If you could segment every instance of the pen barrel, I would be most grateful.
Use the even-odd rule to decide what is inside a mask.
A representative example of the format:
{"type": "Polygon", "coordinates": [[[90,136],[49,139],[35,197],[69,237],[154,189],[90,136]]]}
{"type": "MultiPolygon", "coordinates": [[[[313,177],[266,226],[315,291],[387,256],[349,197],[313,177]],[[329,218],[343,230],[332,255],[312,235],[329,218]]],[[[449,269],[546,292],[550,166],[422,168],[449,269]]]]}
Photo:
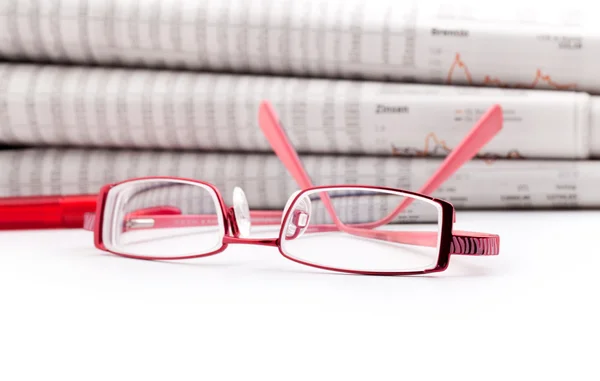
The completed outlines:
{"type": "Polygon", "coordinates": [[[41,196],[19,197],[4,198],[0,199],[0,230],[40,229],[63,228],[83,228],[83,214],[90,212],[95,212],[96,200],[96,195],[76,195],[72,196],[41,196]]]}
{"type": "Polygon", "coordinates": [[[83,228],[84,224],[84,215],[87,213],[96,213],[96,207],[97,195],[74,195],[61,198],[62,216],[61,227],[66,228],[83,228]]]}

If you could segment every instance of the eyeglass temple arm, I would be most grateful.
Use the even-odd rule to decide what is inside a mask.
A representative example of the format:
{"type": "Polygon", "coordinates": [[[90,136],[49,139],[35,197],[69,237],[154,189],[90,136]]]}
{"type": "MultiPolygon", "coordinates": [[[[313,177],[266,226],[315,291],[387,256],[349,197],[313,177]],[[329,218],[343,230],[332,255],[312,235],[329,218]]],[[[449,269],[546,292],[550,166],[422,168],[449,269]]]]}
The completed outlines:
{"type": "Polygon", "coordinates": [[[418,193],[429,195],[436,190],[450,177],[467,162],[477,155],[477,153],[503,128],[503,116],[501,106],[496,104],[490,107],[478,120],[470,131],[463,139],[449,154],[443,161],[435,172],[418,191],[418,193]]]}
{"type": "MultiPolygon", "coordinates": [[[[153,229],[212,226],[218,224],[218,216],[215,214],[183,214],[179,208],[172,206],[165,205],[139,209],[131,212],[126,215],[123,220],[123,231],[153,229]]],[[[266,211],[250,211],[250,218],[254,225],[278,225],[281,221],[282,215],[281,211],[266,211]]],[[[93,230],[94,216],[90,214],[84,228],[88,230],[93,230]]]]}
{"type": "MultiPolygon", "coordinates": [[[[342,230],[348,233],[367,238],[371,238],[379,240],[419,246],[434,247],[438,246],[438,232],[434,231],[395,231],[373,230],[344,225],[342,230]]],[[[461,231],[454,230],[450,250],[450,254],[459,255],[499,255],[499,236],[495,234],[461,231]]],[[[308,227],[308,232],[319,232],[338,231],[340,227],[332,225],[317,225],[308,227]]]]}
{"type": "MultiPolygon", "coordinates": [[[[503,119],[502,110],[499,105],[492,105],[481,117],[465,137],[450,153],[443,161],[435,172],[417,192],[426,195],[430,195],[460,168],[468,161],[472,159],[503,127],[503,119]]],[[[406,198],[392,213],[380,221],[374,222],[379,226],[392,220],[414,201],[410,198],[406,198]]]]}
{"type": "MultiPolygon", "coordinates": [[[[303,189],[313,187],[312,181],[303,166],[296,151],[284,131],[281,127],[276,113],[271,105],[268,101],[262,101],[259,107],[258,118],[258,123],[263,133],[269,142],[273,150],[300,187],[303,189]]],[[[335,224],[339,226],[343,225],[338,218],[327,194],[321,191],[320,196],[328,212],[335,224]]]]}
{"type": "MultiPolygon", "coordinates": [[[[475,156],[480,149],[486,144],[501,130],[503,122],[502,111],[500,105],[494,105],[482,116],[467,135],[451,152],[444,160],[430,179],[419,189],[419,193],[429,195],[451,176],[466,162],[475,156]]],[[[311,188],[313,185],[298,156],[296,151],[288,139],[283,129],[280,125],[276,114],[269,102],[263,100],[259,109],[259,125],[278,157],[296,181],[301,188],[311,188]]],[[[407,198],[404,202],[399,205],[390,215],[379,221],[374,222],[372,226],[379,226],[392,220],[411,203],[412,199],[407,198]]],[[[329,210],[333,218],[335,214],[333,210],[329,210]]],[[[332,206],[327,200],[328,208],[332,206]]]]}

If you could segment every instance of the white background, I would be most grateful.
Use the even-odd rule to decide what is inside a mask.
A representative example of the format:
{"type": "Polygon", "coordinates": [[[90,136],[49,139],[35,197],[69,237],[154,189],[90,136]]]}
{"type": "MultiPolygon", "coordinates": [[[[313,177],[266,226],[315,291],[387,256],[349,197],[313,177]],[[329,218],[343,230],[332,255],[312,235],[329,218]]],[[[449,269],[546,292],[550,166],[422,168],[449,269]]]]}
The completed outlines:
{"type": "Polygon", "coordinates": [[[374,277],[338,274],[305,267],[285,259],[273,247],[230,246],[224,253],[210,258],[179,262],[149,262],[118,257],[93,249],[92,234],[81,230],[0,232],[0,379],[120,380],[239,379],[315,380],[320,379],[471,379],[484,380],[541,379],[551,376],[561,379],[598,379],[597,361],[600,318],[598,303],[600,253],[598,247],[600,212],[459,212],[456,228],[500,233],[502,254],[497,257],[452,257],[448,271],[430,276],[402,277],[374,277]]]}
{"type": "MultiPolygon", "coordinates": [[[[599,298],[600,212],[459,213],[457,228],[495,232],[501,234],[501,256],[491,258],[453,257],[448,271],[437,275],[412,277],[366,277],[323,272],[287,261],[272,248],[231,247],[221,255],[196,261],[174,262],[148,262],[119,258],[93,249],[91,232],[77,231],[0,232],[0,380],[216,380],[225,379],[322,380],[352,379],[519,380],[598,380],[599,298]]],[[[585,16],[598,17],[592,10],[585,16]]]]}

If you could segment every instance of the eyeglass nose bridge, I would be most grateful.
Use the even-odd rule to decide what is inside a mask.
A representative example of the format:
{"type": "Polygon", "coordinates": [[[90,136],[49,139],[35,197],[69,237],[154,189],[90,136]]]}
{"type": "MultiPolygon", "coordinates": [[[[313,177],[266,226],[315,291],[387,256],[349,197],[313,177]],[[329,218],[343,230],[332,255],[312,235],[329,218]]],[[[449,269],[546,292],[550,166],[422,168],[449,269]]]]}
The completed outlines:
{"type": "Polygon", "coordinates": [[[230,207],[226,212],[226,224],[228,224],[230,234],[223,236],[223,244],[242,244],[253,245],[268,246],[279,247],[279,238],[246,238],[241,236],[235,212],[234,207],[230,207]]]}
{"type": "Polygon", "coordinates": [[[226,211],[226,223],[229,229],[231,235],[226,235],[223,239],[223,243],[228,244],[243,244],[269,246],[279,247],[279,238],[248,238],[251,226],[250,214],[247,199],[242,189],[236,186],[233,193],[233,206],[228,208],[226,211]]]}

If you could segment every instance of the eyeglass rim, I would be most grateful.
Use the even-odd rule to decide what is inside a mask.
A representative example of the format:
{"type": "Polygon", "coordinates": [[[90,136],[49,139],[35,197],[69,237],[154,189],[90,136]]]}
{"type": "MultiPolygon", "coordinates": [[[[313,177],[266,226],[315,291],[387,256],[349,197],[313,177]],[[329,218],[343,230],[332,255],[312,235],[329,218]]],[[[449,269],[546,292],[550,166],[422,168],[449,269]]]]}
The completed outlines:
{"type": "Polygon", "coordinates": [[[278,242],[278,248],[281,254],[286,258],[300,264],[324,270],[361,275],[387,275],[391,276],[406,275],[421,275],[431,273],[440,272],[446,270],[449,264],[452,239],[454,208],[452,204],[445,200],[439,199],[418,193],[404,190],[396,188],[355,184],[342,184],[338,185],[330,185],[310,187],[298,192],[290,203],[290,206],[285,213],[282,219],[278,242]],[[441,211],[440,243],[438,247],[437,262],[433,268],[421,270],[401,271],[382,271],[356,270],[325,266],[303,261],[285,253],[281,243],[284,236],[286,223],[295,203],[305,194],[316,190],[339,189],[345,188],[356,189],[367,189],[391,192],[400,195],[412,196],[430,201],[440,206],[441,211]]]}
{"type": "Polygon", "coordinates": [[[103,241],[104,213],[109,192],[114,188],[123,184],[143,181],[162,180],[178,181],[201,185],[208,187],[215,195],[218,201],[219,209],[223,221],[224,235],[227,236],[231,231],[230,221],[227,217],[227,209],[221,193],[213,184],[198,180],[183,177],[161,176],[149,176],[147,177],[140,177],[128,179],[123,181],[104,185],[99,191],[96,209],[96,219],[94,223],[94,244],[96,248],[122,257],[146,260],[179,260],[199,258],[215,255],[223,251],[227,248],[228,244],[221,240],[219,248],[207,253],[178,256],[159,257],[155,256],[141,256],[114,251],[107,248],[103,241]]]}
{"type": "MultiPolygon", "coordinates": [[[[444,271],[449,265],[452,237],[454,209],[451,203],[444,200],[397,188],[355,184],[338,184],[332,185],[317,186],[304,189],[296,194],[288,209],[283,216],[281,225],[276,245],[281,255],[290,260],[303,265],[324,270],[353,274],[366,275],[387,275],[391,276],[404,275],[419,275],[444,271]],[[290,256],[284,252],[281,243],[285,225],[293,206],[299,198],[308,192],[318,190],[335,189],[346,188],[380,190],[421,198],[440,205],[442,213],[440,240],[436,265],[430,269],[411,271],[372,271],[347,269],[323,266],[302,261],[290,256]]],[[[174,257],[154,257],[126,254],[110,250],[103,244],[103,223],[107,197],[111,189],[122,184],[151,180],[174,180],[206,186],[213,191],[217,198],[224,226],[224,233],[226,237],[233,233],[232,223],[236,223],[228,214],[228,210],[221,193],[213,184],[204,181],[182,177],[162,176],[135,177],[119,182],[105,185],[100,189],[96,210],[96,216],[94,228],[94,244],[96,248],[119,256],[136,259],[151,260],[178,260],[208,257],[222,252],[228,247],[228,243],[222,241],[219,248],[207,253],[174,257]]]]}

